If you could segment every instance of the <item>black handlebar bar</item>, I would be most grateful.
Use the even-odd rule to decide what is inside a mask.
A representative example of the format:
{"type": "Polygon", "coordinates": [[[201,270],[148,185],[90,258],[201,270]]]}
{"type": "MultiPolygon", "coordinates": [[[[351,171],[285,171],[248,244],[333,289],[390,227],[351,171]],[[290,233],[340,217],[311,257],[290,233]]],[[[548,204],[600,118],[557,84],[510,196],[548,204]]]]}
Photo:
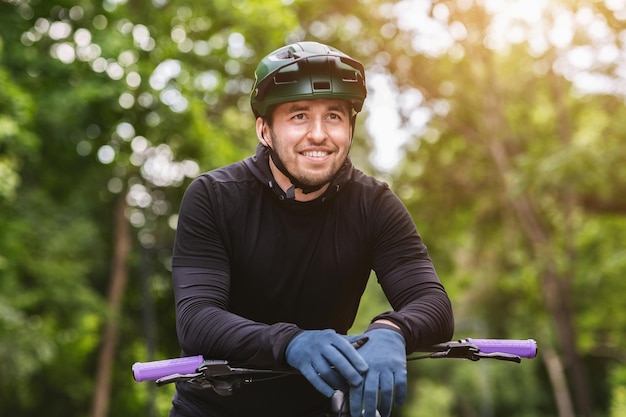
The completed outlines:
{"type": "MultiPolygon", "coordinates": [[[[231,395],[241,384],[270,379],[299,373],[293,369],[264,369],[242,368],[232,366],[225,360],[206,359],[201,355],[148,362],[137,362],[132,367],[133,377],[137,382],[155,380],[157,387],[174,382],[186,382],[199,388],[211,389],[220,395],[231,395]]],[[[408,356],[407,361],[426,359],[456,358],[477,361],[481,359],[491,359],[509,361],[519,363],[522,358],[532,359],[537,355],[537,345],[534,339],[521,340],[505,339],[472,339],[468,338],[455,341],[451,341],[419,349],[422,355],[416,356],[408,356]]]]}

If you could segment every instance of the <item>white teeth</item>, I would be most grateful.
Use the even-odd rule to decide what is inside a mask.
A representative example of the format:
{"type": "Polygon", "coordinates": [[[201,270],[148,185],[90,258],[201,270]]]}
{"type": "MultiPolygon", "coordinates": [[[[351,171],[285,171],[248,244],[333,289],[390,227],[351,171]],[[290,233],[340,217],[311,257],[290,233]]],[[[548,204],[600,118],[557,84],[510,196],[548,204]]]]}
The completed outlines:
{"type": "Polygon", "coordinates": [[[304,152],[304,155],[310,157],[323,157],[327,155],[327,153],[322,151],[314,151],[310,152],[304,152]]]}

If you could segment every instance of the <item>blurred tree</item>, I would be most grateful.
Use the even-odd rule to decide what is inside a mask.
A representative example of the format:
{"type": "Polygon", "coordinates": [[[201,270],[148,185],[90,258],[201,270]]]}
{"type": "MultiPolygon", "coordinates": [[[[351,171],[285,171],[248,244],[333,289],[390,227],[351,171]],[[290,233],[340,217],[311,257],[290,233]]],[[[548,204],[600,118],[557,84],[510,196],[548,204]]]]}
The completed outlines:
{"type": "MultiPolygon", "coordinates": [[[[255,45],[264,53],[269,48],[258,45],[261,40],[272,42],[271,47],[281,42],[292,14],[280,5],[257,2],[253,7],[233,6],[230,2],[201,2],[191,7],[185,2],[102,2],[58,1],[51,4],[9,0],[0,2],[0,31],[8,46],[2,64],[3,95],[14,100],[2,104],[8,115],[0,131],[13,165],[21,149],[28,149],[27,124],[32,123],[32,137],[43,142],[31,164],[15,167],[2,159],[2,170],[11,169],[3,195],[10,196],[21,180],[23,196],[31,191],[59,207],[70,207],[77,225],[81,217],[93,223],[89,245],[83,245],[85,259],[98,263],[98,269],[85,268],[73,283],[103,297],[91,305],[100,309],[90,324],[92,333],[105,326],[102,339],[92,339],[88,369],[73,369],[73,380],[84,381],[93,371],[93,363],[98,363],[96,380],[77,390],[73,383],[59,386],[55,402],[66,411],[62,397],[70,397],[80,414],[93,391],[92,416],[126,412],[139,400],[117,395],[110,404],[112,382],[117,393],[134,384],[128,377],[128,365],[114,363],[115,357],[130,361],[146,355],[136,349],[145,343],[135,336],[142,321],[121,322],[130,310],[141,313],[141,307],[132,302],[148,303],[147,297],[158,295],[156,309],[166,309],[168,342],[161,344],[169,356],[177,354],[167,267],[175,222],[175,209],[184,188],[179,187],[203,169],[209,169],[240,158],[254,151],[253,120],[244,99],[252,84],[250,76],[257,59],[249,45],[255,45]],[[251,17],[272,14],[277,25],[275,33],[269,31],[262,20],[251,17]],[[142,275],[148,281],[142,298],[139,283],[128,287],[129,278],[142,275]],[[99,360],[93,362],[94,348],[101,342],[99,360]],[[120,332],[126,345],[117,348],[120,332]],[[107,297],[106,315],[101,306],[107,297]]],[[[32,376],[46,365],[51,380],[61,373],[54,339],[49,342],[51,353],[34,361],[39,364],[16,385],[7,375],[7,401],[14,387],[36,385],[23,392],[37,392],[40,385],[32,376]]],[[[18,397],[2,403],[8,414],[40,414],[42,409],[54,414],[47,395],[37,399],[18,397]]],[[[17,201],[6,211],[7,233],[17,217],[25,217],[17,201]]],[[[75,330],[75,324],[47,314],[54,326],[75,330]]],[[[20,257],[4,256],[7,272],[20,264],[20,257]]],[[[45,236],[28,243],[15,234],[2,234],[7,240],[32,244],[45,236]]],[[[37,318],[19,306],[17,312],[28,322],[37,318]]],[[[52,260],[58,273],[63,264],[60,257],[52,260]]],[[[65,242],[60,249],[74,255],[72,246],[65,242]]],[[[68,227],[59,222],[55,236],[68,227]]],[[[71,301],[58,299],[59,305],[70,306],[71,301]]],[[[24,281],[24,275],[16,272],[16,282],[24,281]]],[[[74,235],[75,242],[82,242],[86,237],[74,235]]],[[[40,272],[34,277],[37,282],[46,276],[40,272]]],[[[27,295],[40,291],[38,283],[27,295]]]]}
{"type": "MultiPolygon", "coordinates": [[[[431,111],[432,121],[407,148],[407,156],[396,182],[401,185],[402,196],[412,204],[414,214],[425,220],[425,236],[435,236],[430,249],[457,277],[450,287],[461,285],[465,295],[457,295],[460,331],[464,320],[481,318],[488,324],[487,333],[501,337],[519,337],[522,328],[538,338],[560,416],[589,416],[607,412],[604,398],[594,398],[583,355],[609,351],[618,346],[619,339],[595,338],[599,329],[584,328],[588,334],[581,335],[580,319],[596,316],[597,310],[578,310],[588,293],[590,282],[614,289],[622,287],[607,274],[598,274],[598,266],[606,254],[592,254],[579,245],[585,223],[592,221],[604,230],[610,224],[624,224],[624,220],[606,222],[608,213],[624,212],[623,195],[626,177],[616,162],[626,151],[618,133],[622,117],[606,117],[624,112],[623,99],[617,88],[609,93],[580,90],[604,84],[584,85],[589,76],[603,76],[617,87],[620,79],[613,66],[594,62],[588,72],[578,67],[575,54],[601,43],[605,50],[621,50],[619,18],[614,15],[624,9],[610,11],[602,4],[553,4],[535,15],[527,13],[527,5],[513,4],[507,21],[497,21],[494,10],[476,2],[436,2],[427,15],[447,33],[449,41],[433,60],[422,54],[406,54],[390,61],[389,70],[404,91],[419,91],[425,107],[431,111]],[[581,342],[593,337],[593,348],[581,342]],[[588,29],[591,24],[604,38],[588,29]]],[[[399,50],[409,44],[426,47],[425,35],[416,24],[415,33],[402,33],[393,39],[399,50]]],[[[407,129],[411,128],[411,114],[407,115],[407,129]]],[[[612,357],[619,358],[623,353],[613,352],[612,357]]]]}

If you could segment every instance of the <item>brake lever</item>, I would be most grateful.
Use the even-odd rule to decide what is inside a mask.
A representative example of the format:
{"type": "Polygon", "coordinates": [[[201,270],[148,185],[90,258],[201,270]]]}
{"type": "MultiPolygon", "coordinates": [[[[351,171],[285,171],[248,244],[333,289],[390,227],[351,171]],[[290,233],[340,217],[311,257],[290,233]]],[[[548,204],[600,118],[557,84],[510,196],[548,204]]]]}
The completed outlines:
{"type": "Polygon", "coordinates": [[[517,363],[521,363],[521,359],[520,356],[511,354],[503,353],[499,353],[495,352],[497,353],[479,353],[478,355],[480,358],[493,359],[513,362],[517,363]]]}
{"type": "Polygon", "coordinates": [[[474,361],[478,361],[482,356],[481,351],[474,346],[468,344],[466,345],[462,345],[451,347],[441,351],[431,353],[428,357],[436,359],[441,358],[451,358],[466,359],[474,361]]]}
{"type": "Polygon", "coordinates": [[[477,361],[481,359],[491,359],[507,361],[519,363],[521,362],[520,356],[516,355],[498,352],[492,353],[483,353],[477,347],[470,344],[462,344],[454,346],[449,346],[444,350],[432,352],[427,355],[406,358],[410,361],[429,358],[431,359],[450,358],[465,359],[473,361],[477,361]]]}
{"type": "Polygon", "coordinates": [[[198,373],[184,374],[174,374],[163,377],[156,380],[155,382],[158,387],[172,383],[179,382],[185,382],[199,378],[203,377],[203,373],[197,372],[198,373]]]}
{"type": "MultiPolygon", "coordinates": [[[[155,381],[158,387],[171,383],[184,382],[195,388],[202,389],[210,389],[221,396],[229,396],[243,384],[251,382],[255,379],[251,374],[258,375],[274,375],[278,372],[274,370],[253,370],[246,368],[241,368],[231,367],[226,360],[204,360],[198,367],[196,373],[182,374],[174,374],[163,377],[155,381]]],[[[284,375],[297,373],[295,371],[285,370],[278,373],[284,375]]]]}

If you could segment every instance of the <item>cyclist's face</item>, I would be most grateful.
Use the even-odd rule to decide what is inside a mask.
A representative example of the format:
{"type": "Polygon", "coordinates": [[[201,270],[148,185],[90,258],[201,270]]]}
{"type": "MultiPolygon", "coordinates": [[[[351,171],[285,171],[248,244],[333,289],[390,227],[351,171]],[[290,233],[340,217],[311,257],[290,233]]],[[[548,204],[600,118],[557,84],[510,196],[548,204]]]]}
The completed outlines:
{"type": "MultiPolygon", "coordinates": [[[[257,131],[260,140],[267,142],[278,155],[288,172],[305,185],[312,186],[327,184],[342,166],[346,159],[350,148],[352,135],[351,129],[351,107],[347,101],[341,100],[315,99],[284,103],[276,106],[272,113],[272,125],[268,126],[262,119],[257,119],[257,131]]],[[[277,170],[273,169],[276,179],[282,187],[281,180],[286,182],[287,188],[292,183],[277,170]]]]}

